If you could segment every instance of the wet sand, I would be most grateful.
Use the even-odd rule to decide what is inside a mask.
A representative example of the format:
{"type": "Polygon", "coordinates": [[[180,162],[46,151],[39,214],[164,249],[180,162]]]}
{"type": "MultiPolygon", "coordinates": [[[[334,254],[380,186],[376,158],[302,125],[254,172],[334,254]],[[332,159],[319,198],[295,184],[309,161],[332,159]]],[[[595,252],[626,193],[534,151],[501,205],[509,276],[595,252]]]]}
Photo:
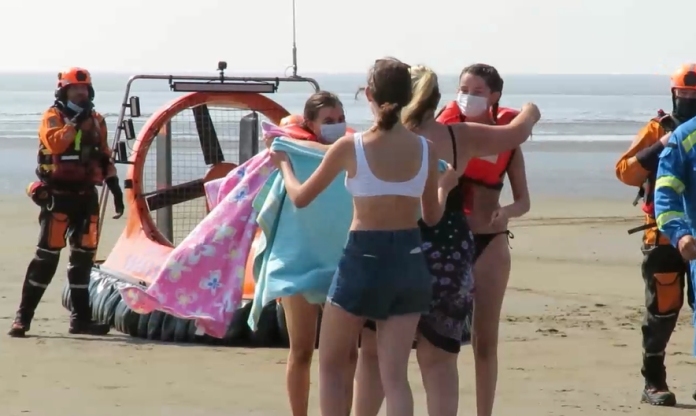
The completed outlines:
{"type": "MultiPolygon", "coordinates": [[[[513,224],[513,274],[505,303],[501,335],[499,392],[495,415],[671,415],[678,411],[640,405],[640,322],[642,318],[643,290],[639,267],[639,236],[627,236],[625,230],[639,224],[638,213],[628,202],[557,200],[534,200],[531,215],[513,224]]],[[[117,333],[96,339],[67,335],[68,313],[60,306],[60,292],[65,281],[65,258],[38,311],[29,339],[2,338],[0,342],[0,407],[2,416],[27,415],[53,416],[170,415],[174,416],[257,415],[276,416],[289,414],[284,388],[285,350],[240,349],[166,344],[137,341],[117,333]]],[[[36,209],[26,197],[0,197],[0,214],[4,225],[0,266],[0,326],[7,329],[15,312],[26,264],[31,258],[37,232],[36,209]]],[[[690,355],[693,334],[686,308],[667,354],[669,381],[684,407],[696,408],[690,396],[696,385],[694,360],[690,355]]],[[[459,361],[461,373],[461,415],[475,414],[472,353],[465,347],[459,361]]],[[[426,415],[422,382],[413,356],[410,375],[416,401],[416,415],[426,415]]],[[[103,252],[117,239],[122,222],[106,220],[103,252]]],[[[317,374],[315,365],[310,415],[318,415],[317,374]]]]}

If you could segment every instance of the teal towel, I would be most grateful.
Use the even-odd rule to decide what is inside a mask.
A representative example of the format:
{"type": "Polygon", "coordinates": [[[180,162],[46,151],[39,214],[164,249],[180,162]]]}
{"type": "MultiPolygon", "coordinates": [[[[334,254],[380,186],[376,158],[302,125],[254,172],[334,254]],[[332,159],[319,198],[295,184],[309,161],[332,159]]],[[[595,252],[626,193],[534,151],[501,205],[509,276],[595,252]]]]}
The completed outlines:
{"type": "MultiPolygon", "coordinates": [[[[256,283],[253,303],[248,323],[252,330],[256,330],[256,325],[264,305],[278,298],[301,294],[312,304],[324,304],[345,244],[352,219],[353,210],[352,197],[344,187],[345,174],[341,174],[307,207],[298,210],[286,197],[286,192],[282,176],[277,170],[269,178],[254,200],[253,207],[258,212],[257,221],[262,232],[255,244],[255,256],[253,267],[256,283]]],[[[306,181],[317,168],[324,156],[323,152],[305,147],[279,137],[273,142],[272,149],[286,152],[292,164],[295,174],[300,182],[306,181]]],[[[448,164],[440,160],[439,167],[443,171],[448,164]]]]}
{"type": "MultiPolygon", "coordinates": [[[[277,172],[270,177],[254,201],[254,207],[259,212],[257,220],[262,232],[256,246],[254,268],[256,287],[253,305],[249,320],[250,327],[254,330],[264,304],[281,297],[303,294],[310,303],[319,304],[324,303],[338,263],[342,254],[352,218],[352,198],[344,186],[344,175],[337,176],[333,183],[307,207],[298,210],[286,197],[285,186],[281,175],[277,172]]],[[[278,138],[274,142],[272,149],[286,152],[292,164],[295,174],[300,182],[306,181],[319,165],[325,153],[278,138]]]]}

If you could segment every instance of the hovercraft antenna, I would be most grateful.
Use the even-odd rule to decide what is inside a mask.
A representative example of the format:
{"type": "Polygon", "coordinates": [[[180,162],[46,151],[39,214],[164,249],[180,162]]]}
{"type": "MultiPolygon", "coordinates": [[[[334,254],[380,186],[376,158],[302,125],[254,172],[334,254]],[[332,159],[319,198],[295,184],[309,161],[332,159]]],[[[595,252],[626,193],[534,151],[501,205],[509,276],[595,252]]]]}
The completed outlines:
{"type": "Polygon", "coordinates": [[[296,1],[292,0],[292,25],[293,35],[292,58],[293,63],[292,66],[292,77],[297,77],[297,72],[298,68],[297,63],[297,55],[296,32],[296,4],[295,6],[296,1]]]}

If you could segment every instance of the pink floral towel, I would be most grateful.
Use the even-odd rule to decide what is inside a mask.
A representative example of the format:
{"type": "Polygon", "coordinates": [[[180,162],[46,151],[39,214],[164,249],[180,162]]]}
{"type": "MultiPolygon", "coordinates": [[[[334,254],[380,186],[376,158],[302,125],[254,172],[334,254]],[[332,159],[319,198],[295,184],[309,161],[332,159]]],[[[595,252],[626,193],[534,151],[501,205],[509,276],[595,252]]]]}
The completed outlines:
{"type": "Polygon", "coordinates": [[[225,178],[206,184],[206,192],[211,211],[202,221],[171,254],[152,283],[146,290],[136,287],[123,288],[121,293],[126,304],[137,313],[144,314],[157,310],[185,319],[195,319],[198,329],[213,337],[222,338],[225,334],[234,312],[241,304],[245,265],[255,232],[258,227],[252,201],[274,169],[266,150],[230,172],[225,178]]]}

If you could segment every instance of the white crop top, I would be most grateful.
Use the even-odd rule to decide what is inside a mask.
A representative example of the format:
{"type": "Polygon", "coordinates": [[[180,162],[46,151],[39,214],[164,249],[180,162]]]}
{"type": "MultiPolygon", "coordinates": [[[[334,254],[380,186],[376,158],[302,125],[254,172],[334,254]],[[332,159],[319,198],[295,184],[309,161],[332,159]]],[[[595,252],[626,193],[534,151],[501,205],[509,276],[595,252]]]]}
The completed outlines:
{"type": "Polygon", "coordinates": [[[429,164],[428,147],[426,139],[419,135],[422,143],[422,154],[421,167],[418,173],[414,177],[407,181],[401,182],[392,182],[384,181],[376,177],[371,171],[366,158],[363,143],[362,133],[355,133],[354,138],[356,157],[356,169],[355,176],[350,178],[346,175],[345,184],[348,191],[355,197],[368,197],[388,195],[393,195],[413,197],[421,197],[424,189],[426,180],[428,176],[428,166],[429,164]]]}

